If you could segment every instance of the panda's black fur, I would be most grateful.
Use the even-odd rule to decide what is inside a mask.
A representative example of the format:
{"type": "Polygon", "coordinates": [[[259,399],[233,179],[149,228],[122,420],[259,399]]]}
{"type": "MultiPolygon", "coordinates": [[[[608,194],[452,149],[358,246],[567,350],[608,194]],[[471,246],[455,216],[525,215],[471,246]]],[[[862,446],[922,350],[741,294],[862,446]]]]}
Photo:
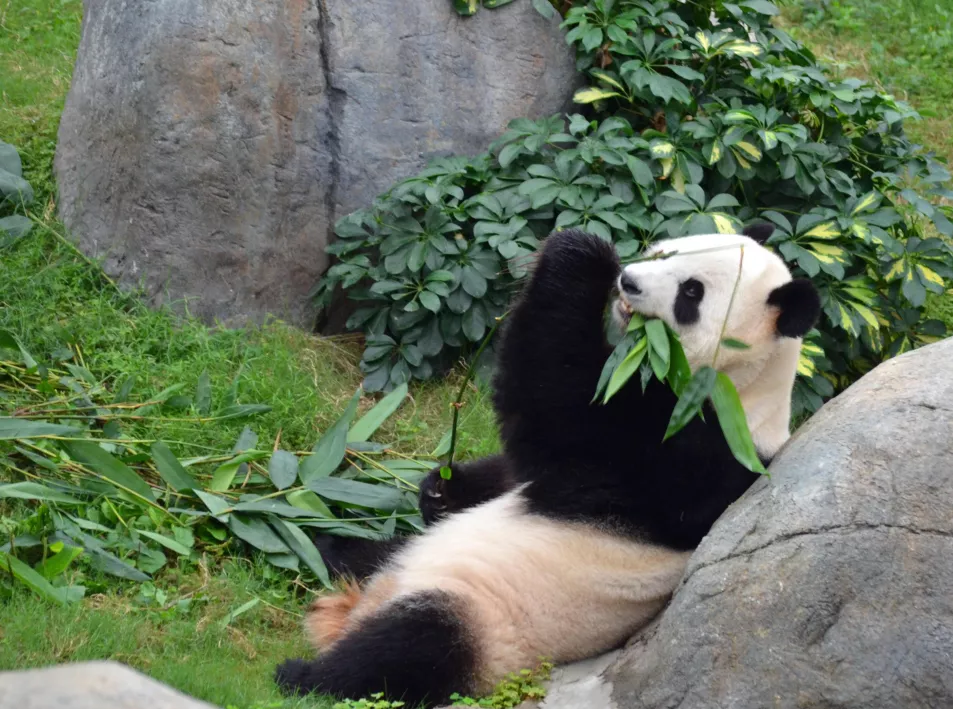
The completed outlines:
{"type": "MultiPolygon", "coordinates": [[[[736,462],[709,407],[669,442],[661,442],[677,399],[668,385],[651,378],[644,391],[636,377],[605,405],[591,403],[600,374],[611,349],[604,336],[604,311],[621,269],[614,247],[599,238],[570,229],[547,237],[534,271],[504,324],[494,383],[494,401],[505,453],[482,460],[454,465],[451,480],[444,481],[434,469],[422,484],[420,501],[425,520],[430,524],[447,514],[478,505],[520,485],[527,512],[553,520],[589,525],[633,541],[679,550],[693,550],[721,514],[758,477],[736,462]]],[[[438,589],[401,598],[382,612],[373,614],[312,661],[290,660],[278,667],[276,679],[285,691],[313,691],[354,698],[380,691],[411,704],[444,702],[453,691],[468,692],[478,659],[466,614],[453,595],[438,589]]],[[[332,570],[361,577],[369,576],[406,542],[398,541],[387,547],[354,540],[317,541],[332,570]]],[[[780,290],[778,304],[791,324],[791,336],[802,336],[817,318],[817,293],[792,292],[803,284],[780,290]]],[[[763,242],[766,230],[751,230],[750,235],[763,242]]]]}

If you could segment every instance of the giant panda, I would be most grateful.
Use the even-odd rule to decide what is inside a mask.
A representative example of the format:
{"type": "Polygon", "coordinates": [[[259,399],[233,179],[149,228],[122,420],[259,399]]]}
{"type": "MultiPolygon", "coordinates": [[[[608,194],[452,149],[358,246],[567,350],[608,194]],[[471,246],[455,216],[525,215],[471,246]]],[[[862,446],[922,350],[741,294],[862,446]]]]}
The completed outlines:
{"type": "Polygon", "coordinates": [[[503,455],[455,466],[448,482],[432,470],[420,499],[431,525],[422,534],[370,555],[366,546],[356,550],[368,579],[315,602],[305,624],[319,653],[315,660],[291,659],[278,666],[275,679],[285,693],[319,692],[352,699],[379,692],[412,706],[445,703],[453,692],[478,696],[491,690],[507,673],[534,666],[543,656],[558,664],[586,658],[620,645],[661,610],[681,577],[690,554],[723,511],[758,477],[734,460],[711,408],[666,442],[661,441],[677,399],[668,385],[652,378],[644,389],[636,376],[606,404],[591,402],[610,349],[604,325],[607,305],[614,327],[623,328],[633,312],[663,320],[677,332],[692,369],[712,364],[731,378],[739,393],[759,457],[766,465],[789,437],[791,398],[801,341],[820,315],[820,298],[810,281],[793,278],[781,259],[758,242],[766,233],[759,227],[740,235],[701,235],[658,241],[645,255],[679,252],[676,257],[633,263],[622,269],[615,249],[601,238],[574,230],[555,232],[545,240],[534,269],[504,325],[494,384],[494,402],[501,430],[503,455]],[[748,349],[719,347],[723,337],[743,341],[748,349]]]}

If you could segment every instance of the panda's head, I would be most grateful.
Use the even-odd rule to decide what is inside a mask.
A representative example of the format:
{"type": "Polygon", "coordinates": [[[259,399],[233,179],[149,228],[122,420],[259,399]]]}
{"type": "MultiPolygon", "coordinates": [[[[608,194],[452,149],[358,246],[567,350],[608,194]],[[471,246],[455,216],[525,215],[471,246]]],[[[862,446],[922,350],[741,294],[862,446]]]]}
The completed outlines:
{"type": "Polygon", "coordinates": [[[677,332],[693,371],[702,365],[711,365],[729,374],[740,390],[769,372],[782,371],[788,388],[793,384],[801,338],[815,325],[820,313],[820,297],[811,282],[805,279],[793,279],[783,260],[761,244],[772,232],[771,226],[748,227],[742,235],[705,234],[666,240],[653,245],[643,256],[678,253],[669,257],[637,262],[624,267],[618,279],[619,296],[613,307],[613,317],[621,326],[634,311],[648,318],[660,318],[677,332]],[[723,345],[726,338],[747,344],[746,349],[723,345]]]}

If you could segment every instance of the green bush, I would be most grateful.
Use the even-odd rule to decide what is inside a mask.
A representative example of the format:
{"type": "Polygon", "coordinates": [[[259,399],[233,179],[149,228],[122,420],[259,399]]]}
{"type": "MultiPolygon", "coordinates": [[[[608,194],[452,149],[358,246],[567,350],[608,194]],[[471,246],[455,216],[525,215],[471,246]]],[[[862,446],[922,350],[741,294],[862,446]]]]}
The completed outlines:
{"type": "Polygon", "coordinates": [[[569,9],[562,26],[590,85],[574,97],[590,115],[515,120],[485,155],[440,160],[335,225],[339,239],[329,249],[338,260],[316,287],[317,305],[327,307],[338,286],[363,305],[348,319],[347,328],[365,332],[367,344],[361,364],[367,390],[388,390],[412,378],[427,380],[470,351],[504,310],[533,253],[550,230],[578,227],[615,242],[624,259],[656,239],[703,232],[732,232],[753,221],[771,221],[777,228],[769,242],[798,274],[810,276],[821,290],[825,316],[806,340],[795,395],[795,413],[813,412],[827,397],[882,360],[944,334],[943,324],[924,317],[927,292],[941,293],[953,272],[953,255],[947,240],[953,227],[938,199],[951,196],[946,169],[906,137],[902,122],[916,112],[858,80],[830,81],[811,52],[770,23],[777,8],[765,0],[694,2],[595,0],[569,9]]]}

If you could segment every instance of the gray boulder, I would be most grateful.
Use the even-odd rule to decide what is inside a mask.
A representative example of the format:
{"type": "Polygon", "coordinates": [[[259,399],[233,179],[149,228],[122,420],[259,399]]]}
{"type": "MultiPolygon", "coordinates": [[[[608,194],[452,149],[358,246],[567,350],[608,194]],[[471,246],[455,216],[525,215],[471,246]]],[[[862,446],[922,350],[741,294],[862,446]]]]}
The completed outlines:
{"type": "Polygon", "coordinates": [[[369,203],[395,181],[414,173],[435,156],[481,153],[513,117],[542,117],[566,109],[577,79],[571,53],[555,20],[542,19],[527,0],[461,19],[447,0],[217,0],[160,0],[133,4],[118,0],[85,0],[82,43],[61,123],[56,159],[60,215],[85,252],[103,260],[105,271],[125,285],[142,285],[153,302],[190,300],[190,311],[208,320],[220,319],[230,324],[261,320],[268,313],[309,326],[313,315],[306,295],[329,263],[324,250],[337,218],[369,203]]]}
{"type": "Polygon", "coordinates": [[[211,705],[191,698],[122,664],[112,661],[94,661],[13,672],[0,672],[0,709],[153,709],[217,709],[211,705]]]}
{"type": "Polygon", "coordinates": [[[887,709],[953,706],[953,419],[953,338],[885,362],[828,404],[798,431],[771,466],[771,480],[760,480],[717,523],[692,558],[679,588],[655,628],[636,640],[605,675],[617,707],[663,709],[836,707],[840,709],[887,709]]]}

